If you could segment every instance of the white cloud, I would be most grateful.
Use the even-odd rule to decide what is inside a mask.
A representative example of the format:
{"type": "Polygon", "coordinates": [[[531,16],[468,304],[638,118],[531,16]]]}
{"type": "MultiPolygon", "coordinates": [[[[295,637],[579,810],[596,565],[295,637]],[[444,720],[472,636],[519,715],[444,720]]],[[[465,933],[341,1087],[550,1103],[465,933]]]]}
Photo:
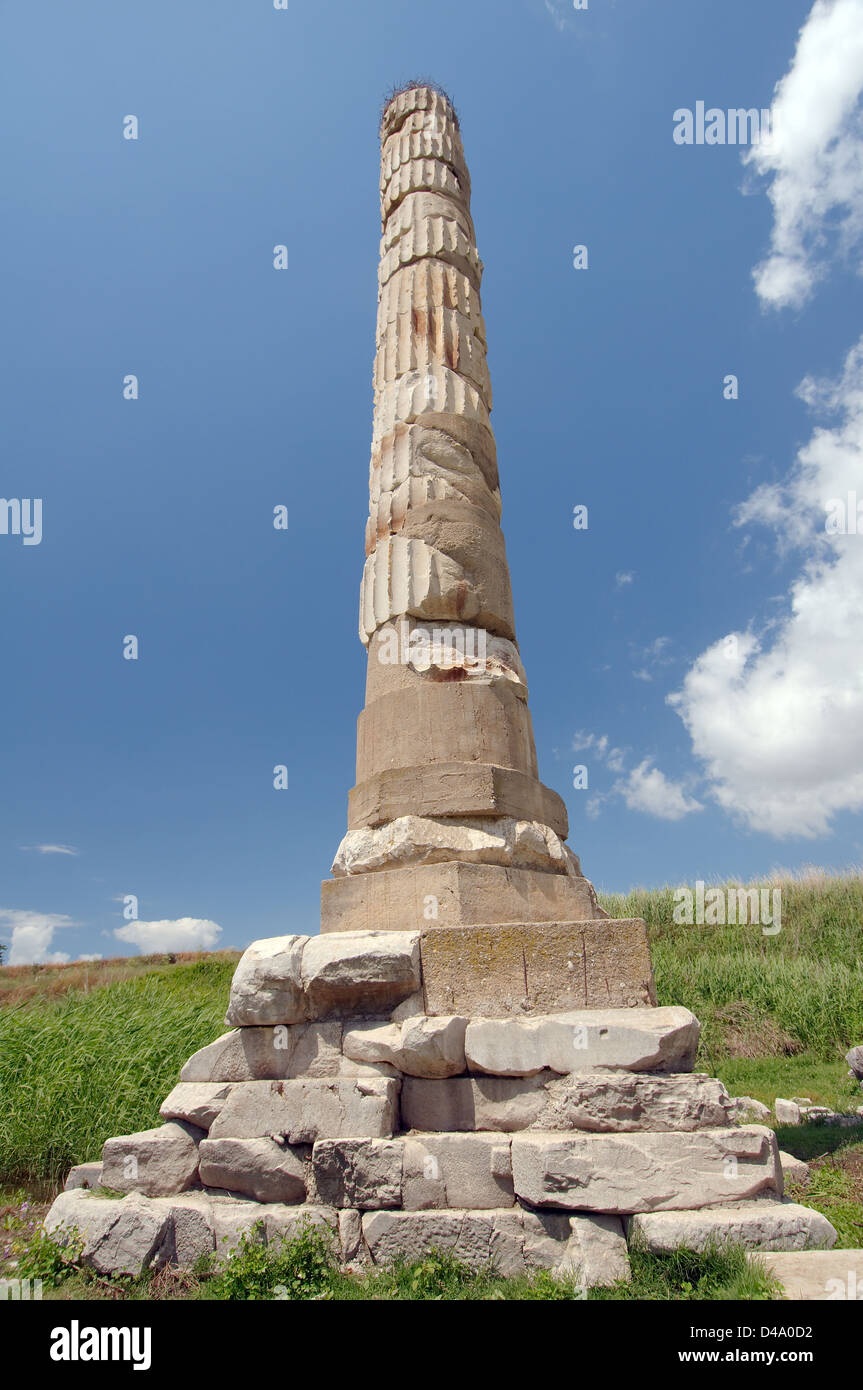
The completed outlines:
{"type": "Polygon", "coordinates": [[[119,940],[136,945],[142,954],[196,951],[206,951],[214,948],[223,929],[214,922],[204,919],[187,918],[169,919],[149,922],[134,920],[114,930],[113,935],[119,940]]]}
{"type": "Polygon", "coordinates": [[[792,65],[776,86],[773,104],[774,124],[772,139],[750,147],[742,158],[749,167],[772,179],[768,191],[774,215],[769,255],[753,271],[757,293],[764,305],[777,308],[802,305],[810,296],[817,281],[826,274],[826,262],[831,249],[843,256],[859,256],[863,227],[863,0],[816,0],[799,34],[792,65]]]}
{"type": "Polygon", "coordinates": [[[634,573],[621,571],[615,574],[615,588],[620,589],[631,584],[634,579],[634,573]]]}
{"type": "Polygon", "coordinates": [[[580,730],[574,734],[570,751],[575,752],[593,750],[602,758],[605,754],[609,741],[606,735],[597,737],[594,733],[580,730]]]}
{"type": "Polygon", "coordinates": [[[64,845],[44,844],[31,846],[21,846],[22,851],[33,851],[43,854],[55,854],[77,856],[78,850],[73,847],[64,845]]]}
{"type": "Polygon", "coordinates": [[[693,812],[703,809],[701,804],[686,794],[681,784],[671,781],[658,768],[651,766],[652,760],[648,758],[642,761],[616,789],[622,794],[627,807],[662,819],[676,821],[693,812]]]}
{"type": "Polygon", "coordinates": [[[757,523],[777,528],[780,545],[802,547],[803,565],[791,588],[787,609],[757,632],[731,634],[704,651],[687,673],[681,689],[669,697],[691,735],[694,753],[704,762],[714,800],[749,827],[780,837],[826,835],[837,813],[863,809],[863,661],[861,657],[861,615],[863,611],[863,534],[826,534],[826,504],[857,490],[863,495],[863,337],[847,356],[840,379],[825,383],[806,378],[798,392],[812,407],[840,415],[834,428],[816,427],[784,483],[760,488],[738,509],[736,524],[757,523]]]}
{"type": "Polygon", "coordinates": [[[88,954],[82,954],[76,957],[76,963],[91,963],[100,961],[104,959],[103,955],[100,953],[90,953],[88,954]]]}
{"type": "Polygon", "coordinates": [[[55,963],[66,963],[71,958],[66,952],[49,952],[55,929],[79,925],[65,914],[46,914],[27,910],[0,909],[0,919],[11,932],[7,965],[17,965],[55,963]]]}
{"type": "MultiPolygon", "coordinates": [[[[625,775],[626,753],[619,747],[611,746],[607,735],[598,736],[580,729],[572,740],[572,752],[592,752],[599,763],[605,765],[617,778],[609,790],[592,792],[585,804],[585,812],[588,818],[595,819],[601,814],[605,804],[615,797],[623,797],[628,808],[670,820],[676,820],[703,807],[683,790],[683,784],[671,781],[658,769],[652,766],[652,758],[645,759],[633,771],[625,775]]],[[[660,645],[669,639],[659,639],[660,645]]]]}

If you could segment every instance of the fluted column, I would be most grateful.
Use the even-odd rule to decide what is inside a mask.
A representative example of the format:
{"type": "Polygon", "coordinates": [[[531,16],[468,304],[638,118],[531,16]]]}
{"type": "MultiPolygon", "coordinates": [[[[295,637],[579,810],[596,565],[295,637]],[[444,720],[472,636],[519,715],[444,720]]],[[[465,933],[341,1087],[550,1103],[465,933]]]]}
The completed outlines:
{"type": "Polygon", "coordinates": [[[554,920],[598,915],[594,894],[567,845],[567,811],[559,795],[539,783],[525,676],[516,641],[512,591],[503,538],[496,447],[490,419],[492,393],[480,293],[482,271],[470,209],[470,182],[457,116],[447,96],[425,85],[400,91],[386,106],[381,123],[381,237],[369,510],[358,629],[368,652],[366,705],[358,720],[357,781],[349,797],[348,831],[334,861],[335,882],[324,885],[324,931],[362,925],[407,926],[430,898],[452,926],[474,921],[554,920]],[[360,911],[341,911],[350,900],[360,911]]]}

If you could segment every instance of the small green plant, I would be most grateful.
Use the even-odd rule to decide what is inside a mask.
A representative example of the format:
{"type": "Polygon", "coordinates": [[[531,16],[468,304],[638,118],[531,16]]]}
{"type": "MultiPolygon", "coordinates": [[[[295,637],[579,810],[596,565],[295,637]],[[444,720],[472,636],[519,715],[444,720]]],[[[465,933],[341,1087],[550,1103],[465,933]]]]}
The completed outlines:
{"type": "Polygon", "coordinates": [[[76,1229],[65,1232],[62,1245],[41,1228],[31,1235],[17,1263],[17,1270],[22,1278],[42,1280],[43,1285],[58,1287],[74,1274],[83,1248],[83,1241],[76,1229]]]}
{"type": "Polygon", "coordinates": [[[227,1263],[208,1282],[206,1296],[210,1298],[233,1300],[306,1300],[330,1297],[339,1272],[331,1237],[305,1222],[292,1239],[274,1246],[263,1244],[258,1230],[243,1236],[227,1263]]]}

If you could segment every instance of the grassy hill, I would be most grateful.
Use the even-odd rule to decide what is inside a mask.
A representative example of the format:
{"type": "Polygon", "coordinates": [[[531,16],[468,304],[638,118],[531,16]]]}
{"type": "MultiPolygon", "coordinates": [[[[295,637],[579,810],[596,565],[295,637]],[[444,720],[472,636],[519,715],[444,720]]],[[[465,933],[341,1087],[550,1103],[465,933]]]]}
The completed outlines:
{"type": "MultiPolygon", "coordinates": [[[[189,1054],[222,1033],[229,986],[237,956],[227,952],[196,956],[148,957],[76,965],[0,968],[0,1183],[50,1186],[59,1182],[73,1163],[97,1157],[105,1138],[158,1124],[158,1108],[189,1054]]],[[[778,1096],[802,1095],[843,1110],[862,1104],[861,1090],[848,1078],[843,1055],[850,1045],[863,1042],[863,877],[812,874],[798,881],[783,880],[783,926],[778,936],[764,936],[759,926],[678,926],[673,924],[673,888],[603,897],[603,906],[614,916],[643,916],[649,928],[660,1003],[688,1005],[704,1024],[698,1068],[721,1076],[733,1094],[749,1094],[770,1104],[778,1096]]],[[[856,1136],[845,1131],[814,1141],[818,1153],[856,1136]]],[[[783,1133],[782,1143],[791,1147],[796,1136],[783,1133]]]]}

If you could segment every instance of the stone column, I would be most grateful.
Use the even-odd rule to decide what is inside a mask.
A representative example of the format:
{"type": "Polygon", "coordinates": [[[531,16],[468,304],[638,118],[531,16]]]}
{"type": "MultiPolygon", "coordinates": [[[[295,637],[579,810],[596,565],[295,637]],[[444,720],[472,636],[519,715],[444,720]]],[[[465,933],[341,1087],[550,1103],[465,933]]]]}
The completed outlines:
{"type": "Polygon", "coordinates": [[[584,920],[604,916],[566,841],[568,816],[562,799],[539,781],[525,676],[516,639],[511,585],[500,521],[501,505],[480,287],[482,271],[470,209],[470,182],[456,112],[445,95],[424,85],[400,91],[386,106],[381,123],[381,238],[368,525],[359,617],[360,636],[368,651],[366,702],[358,722],[356,784],[349,794],[348,831],[336,855],[333,880],[323,885],[322,931],[584,920]]]}

